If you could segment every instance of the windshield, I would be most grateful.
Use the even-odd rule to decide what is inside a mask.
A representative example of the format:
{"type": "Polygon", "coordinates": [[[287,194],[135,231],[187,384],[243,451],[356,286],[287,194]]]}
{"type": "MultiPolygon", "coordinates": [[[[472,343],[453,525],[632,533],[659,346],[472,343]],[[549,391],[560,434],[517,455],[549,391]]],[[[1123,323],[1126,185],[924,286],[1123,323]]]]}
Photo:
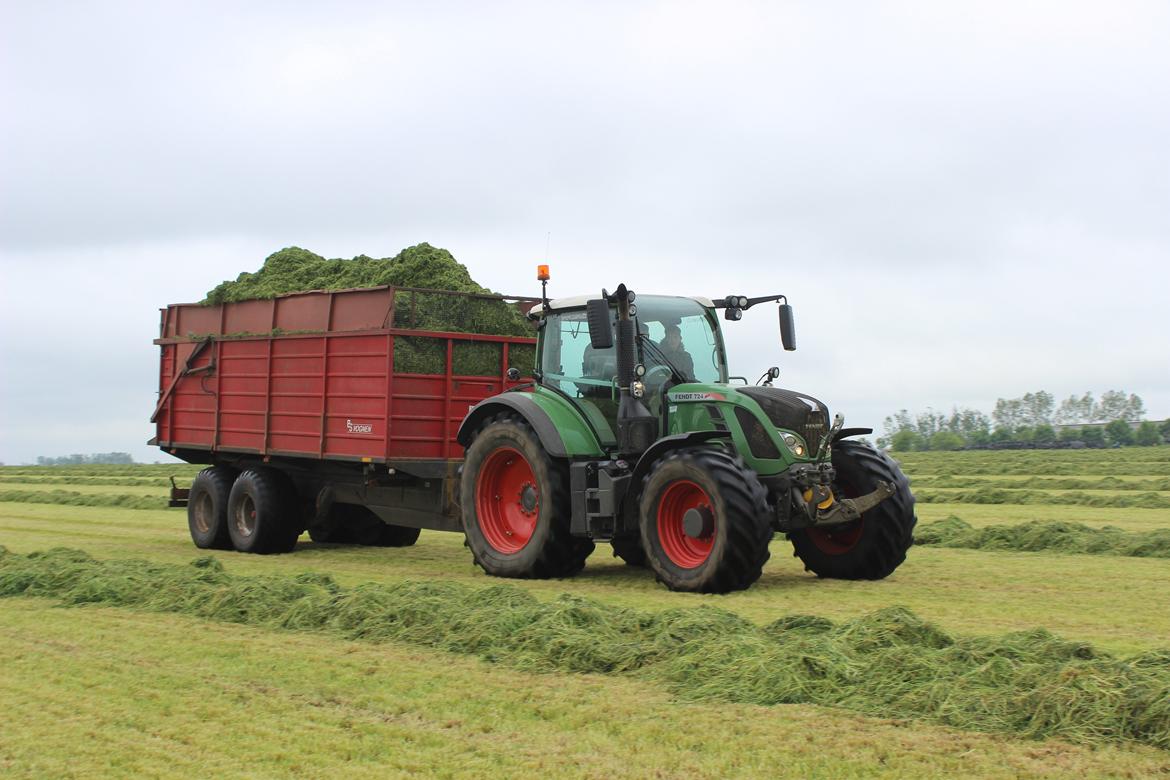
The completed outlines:
{"type": "Polygon", "coordinates": [[[655,344],[659,350],[640,348],[640,358],[650,374],[653,367],[664,364],[663,358],[681,374],[684,380],[715,383],[726,382],[726,363],[719,331],[712,312],[692,299],[660,296],[640,296],[636,299],[638,331],[655,344]]]}
{"type": "MultiPolygon", "coordinates": [[[[639,361],[645,365],[648,378],[669,379],[671,366],[688,382],[727,382],[723,346],[713,313],[692,299],[661,296],[639,296],[636,301],[637,313],[635,318],[639,332],[644,337],[639,343],[639,361]]],[[[548,314],[541,335],[541,369],[546,383],[553,383],[571,396],[607,399],[616,398],[617,348],[594,350],[590,345],[585,310],[570,310],[548,314]]]]}

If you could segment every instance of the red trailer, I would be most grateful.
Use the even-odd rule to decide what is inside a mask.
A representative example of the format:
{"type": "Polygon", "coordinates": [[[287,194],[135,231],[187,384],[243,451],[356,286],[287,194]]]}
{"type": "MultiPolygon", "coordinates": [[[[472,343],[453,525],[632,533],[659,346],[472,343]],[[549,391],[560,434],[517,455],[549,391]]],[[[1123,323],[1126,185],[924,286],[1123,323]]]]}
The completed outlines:
{"type": "Polygon", "coordinates": [[[187,496],[176,495],[173,505],[189,502],[190,529],[197,545],[268,553],[290,549],[306,527],[316,540],[393,544],[412,543],[420,528],[460,529],[453,478],[464,453],[455,436],[468,409],[483,399],[520,384],[533,366],[534,337],[496,334],[523,331],[523,316],[539,299],[482,295],[385,286],[341,291],[314,291],[220,305],[176,304],[161,310],[159,399],[151,421],[157,426],[153,444],[188,462],[213,464],[196,478],[187,496]],[[242,523],[225,520],[229,494],[243,476],[249,483],[238,488],[252,494],[242,523]],[[264,521],[275,512],[296,522],[264,521]]]}

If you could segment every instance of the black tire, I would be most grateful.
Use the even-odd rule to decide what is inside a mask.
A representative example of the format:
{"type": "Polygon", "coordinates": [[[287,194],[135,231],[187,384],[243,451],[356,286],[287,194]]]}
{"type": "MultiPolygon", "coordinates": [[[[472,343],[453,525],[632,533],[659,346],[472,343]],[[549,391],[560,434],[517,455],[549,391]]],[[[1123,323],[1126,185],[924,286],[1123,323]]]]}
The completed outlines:
{"type": "Polygon", "coordinates": [[[214,466],[202,470],[195,477],[191,486],[188,501],[188,518],[190,535],[196,547],[203,549],[231,550],[232,546],[228,526],[228,505],[231,488],[238,473],[234,468],[214,466]]]}
{"type": "Polygon", "coordinates": [[[909,481],[890,457],[866,444],[850,441],[839,441],[833,444],[832,462],[837,474],[833,487],[835,494],[847,498],[860,496],[876,490],[879,481],[894,484],[895,493],[867,512],[857,521],[839,526],[795,530],[788,533],[797,557],[801,559],[807,569],[821,577],[845,579],[882,579],[894,571],[905,559],[916,523],[914,508],[915,500],[910,490],[909,481]]]}
{"type": "Polygon", "coordinates": [[[301,516],[295,501],[295,491],[289,479],[275,469],[260,468],[246,470],[238,476],[231,490],[228,503],[228,527],[232,545],[237,551],[262,554],[281,553],[292,551],[301,532],[301,516]]]}
{"type": "Polygon", "coordinates": [[[387,547],[402,547],[414,545],[420,534],[420,529],[387,524],[371,510],[366,507],[358,505],[336,503],[331,507],[325,523],[308,528],[310,537],[314,542],[387,547]]]}
{"type": "Polygon", "coordinates": [[[614,556],[624,561],[626,565],[634,567],[644,567],[646,563],[646,555],[639,535],[628,537],[616,537],[611,540],[614,556]]]}
{"type": "Polygon", "coordinates": [[[505,414],[489,419],[468,448],[461,477],[460,501],[466,540],[476,563],[492,576],[523,578],[550,578],[571,576],[581,570],[594,547],[592,540],[571,536],[569,527],[571,508],[566,464],[550,457],[533,430],[520,418],[505,414]],[[510,485],[513,480],[518,488],[515,496],[497,494],[497,489],[510,485]],[[485,511],[482,517],[479,509],[481,502],[485,511]]]}
{"type": "Polygon", "coordinates": [[[747,588],[759,578],[770,555],[768,546],[773,534],[765,490],[754,473],[737,457],[717,449],[680,449],[668,453],[657,462],[644,482],[640,501],[641,539],[647,562],[659,581],[674,591],[724,593],[747,588]],[[696,537],[683,531],[683,519],[692,510],[703,517],[701,530],[696,537]]]}

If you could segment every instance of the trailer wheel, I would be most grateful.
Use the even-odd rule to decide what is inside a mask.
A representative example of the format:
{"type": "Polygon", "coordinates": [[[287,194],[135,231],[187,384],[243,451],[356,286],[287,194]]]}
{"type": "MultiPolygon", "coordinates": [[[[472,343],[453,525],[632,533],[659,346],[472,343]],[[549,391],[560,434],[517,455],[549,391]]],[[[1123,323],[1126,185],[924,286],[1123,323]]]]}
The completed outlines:
{"type": "Polygon", "coordinates": [[[228,550],[232,548],[228,525],[228,505],[231,488],[238,472],[228,467],[214,466],[202,470],[195,477],[191,486],[188,502],[188,518],[190,535],[197,548],[228,550]]]}
{"type": "Polygon", "coordinates": [[[625,562],[627,566],[638,567],[646,566],[646,556],[640,536],[625,536],[623,537],[616,537],[611,540],[614,556],[625,562]]]}
{"type": "Polygon", "coordinates": [[[819,576],[844,579],[881,579],[893,572],[905,559],[915,525],[914,500],[908,480],[894,461],[882,452],[860,442],[840,441],[833,444],[832,462],[837,474],[834,486],[834,493],[847,498],[866,494],[876,489],[879,480],[895,485],[895,493],[852,523],[836,526],[801,529],[787,533],[796,553],[807,569],[819,576]]]}
{"type": "Polygon", "coordinates": [[[768,548],[772,532],[765,490],[753,472],[738,458],[715,449],[682,449],[669,452],[657,462],[644,482],[641,498],[641,539],[646,558],[657,579],[673,591],[720,593],[745,589],[758,579],[770,554],[768,548]]]}
{"type": "Polygon", "coordinates": [[[548,455],[533,430],[521,419],[507,414],[494,417],[481,429],[468,449],[461,478],[461,497],[462,519],[468,546],[476,562],[490,575],[523,578],[570,577],[581,570],[595,546],[591,540],[571,536],[569,528],[570,504],[566,466],[548,455]]]}
{"type": "Polygon", "coordinates": [[[289,552],[294,548],[301,531],[301,525],[296,506],[294,489],[288,478],[274,469],[260,468],[246,470],[238,476],[231,490],[228,502],[228,528],[233,547],[240,552],[267,554],[289,552]]]}

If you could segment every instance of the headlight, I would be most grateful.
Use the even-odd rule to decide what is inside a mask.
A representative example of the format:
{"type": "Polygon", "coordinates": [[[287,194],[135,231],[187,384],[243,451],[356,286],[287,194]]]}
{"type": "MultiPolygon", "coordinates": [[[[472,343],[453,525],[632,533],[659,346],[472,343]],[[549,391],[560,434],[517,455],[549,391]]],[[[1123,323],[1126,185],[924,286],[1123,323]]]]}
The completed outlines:
{"type": "Polygon", "coordinates": [[[792,452],[799,457],[803,457],[805,454],[805,447],[803,442],[795,435],[788,433],[783,433],[782,438],[785,443],[792,452]]]}
{"type": "Polygon", "coordinates": [[[645,390],[644,383],[640,381],[634,381],[630,387],[631,395],[635,398],[639,398],[643,397],[645,390]]]}

